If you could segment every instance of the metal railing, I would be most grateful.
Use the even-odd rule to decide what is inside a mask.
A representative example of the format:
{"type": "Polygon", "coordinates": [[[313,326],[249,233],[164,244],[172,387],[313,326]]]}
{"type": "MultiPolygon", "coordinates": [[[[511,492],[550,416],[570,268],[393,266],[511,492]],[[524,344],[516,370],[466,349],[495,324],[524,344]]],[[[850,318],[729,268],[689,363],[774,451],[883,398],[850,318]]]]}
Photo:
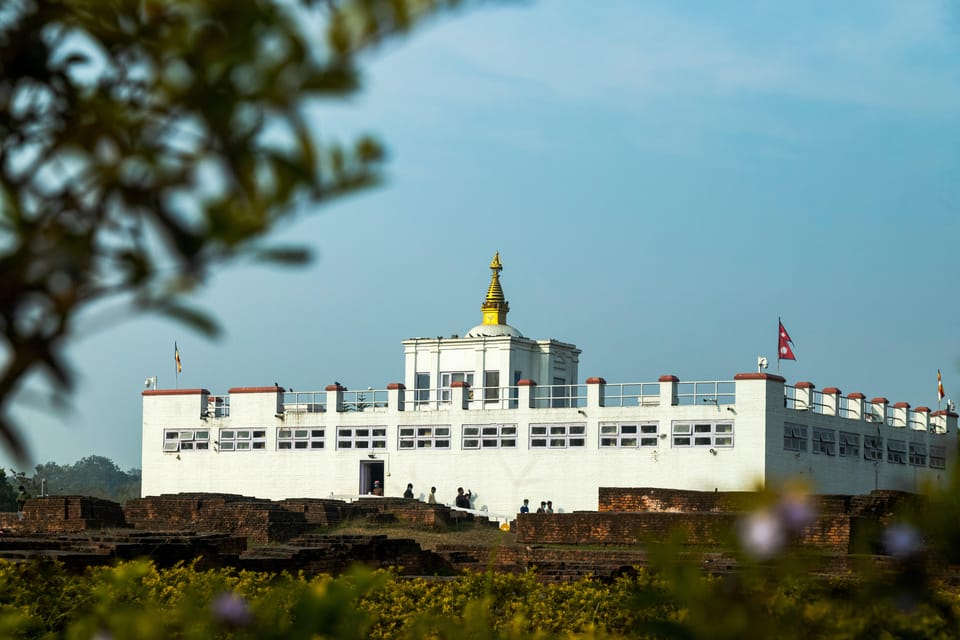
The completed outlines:
{"type": "Polygon", "coordinates": [[[284,392],[283,403],[284,412],[297,413],[321,413],[326,411],[326,399],[327,395],[325,391],[315,391],[311,392],[284,392]]]}
{"type": "Polygon", "coordinates": [[[587,406],[587,385],[544,385],[533,387],[533,408],[578,408],[587,406]]]}
{"type": "Polygon", "coordinates": [[[711,404],[716,406],[736,404],[735,381],[696,381],[692,382],[677,382],[677,405],[684,406],[711,404]]]}
{"type": "Polygon", "coordinates": [[[860,415],[853,407],[856,406],[857,401],[862,403],[862,400],[858,401],[852,400],[850,398],[840,397],[838,401],[837,415],[847,419],[859,419],[860,415]]]}
{"type": "Polygon", "coordinates": [[[341,397],[341,405],[338,411],[349,412],[359,412],[381,410],[386,410],[388,407],[388,394],[387,390],[382,390],[366,389],[368,390],[348,391],[343,391],[341,397]]]}
{"type": "Polygon", "coordinates": [[[478,387],[469,389],[468,398],[468,407],[471,409],[489,409],[493,408],[508,409],[514,409],[518,408],[519,387],[515,386],[507,386],[505,387],[478,387]]]}
{"type": "Polygon", "coordinates": [[[230,395],[210,395],[208,398],[207,408],[205,417],[211,417],[215,418],[226,417],[230,415],[230,395]]]}
{"type": "Polygon", "coordinates": [[[650,382],[648,383],[620,383],[606,384],[604,388],[604,406],[610,407],[641,406],[658,406],[660,402],[660,382],[650,382]]]}

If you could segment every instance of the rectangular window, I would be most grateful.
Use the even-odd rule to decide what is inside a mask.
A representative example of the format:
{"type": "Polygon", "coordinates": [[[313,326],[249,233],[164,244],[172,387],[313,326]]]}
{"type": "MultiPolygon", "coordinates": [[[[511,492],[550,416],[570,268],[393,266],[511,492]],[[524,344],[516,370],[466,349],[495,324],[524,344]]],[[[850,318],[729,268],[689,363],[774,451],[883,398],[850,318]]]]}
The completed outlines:
{"type": "Polygon", "coordinates": [[[944,446],[938,445],[930,445],[929,450],[929,468],[945,469],[946,455],[946,450],[944,446]]]}
{"type": "Polygon", "coordinates": [[[907,460],[907,451],[906,442],[902,440],[890,439],[887,442],[887,460],[889,463],[906,464],[907,460]]]}
{"type": "Polygon", "coordinates": [[[218,444],[220,452],[237,451],[265,450],[266,446],[266,430],[245,428],[243,429],[221,429],[219,433],[219,439],[218,444]]]}
{"type": "Polygon", "coordinates": [[[557,449],[585,447],[586,424],[530,424],[530,448],[548,448],[557,449]]]}
{"type": "Polygon", "coordinates": [[[324,449],[325,443],[325,428],[321,427],[315,427],[309,428],[306,427],[302,428],[277,428],[277,449],[282,451],[291,450],[320,450],[324,449]]]}
{"type": "Polygon", "coordinates": [[[442,426],[400,426],[398,430],[398,450],[451,449],[451,428],[448,424],[442,426]]]}
{"type": "Polygon", "coordinates": [[[467,449],[494,448],[515,448],[517,440],[517,424],[486,424],[482,425],[463,425],[462,448],[467,449]]]}
{"type": "Polygon", "coordinates": [[[416,405],[429,403],[430,397],[430,373],[415,373],[415,401],[416,405]]]}
{"type": "Polygon", "coordinates": [[[811,449],[813,454],[823,454],[833,456],[836,454],[836,433],[833,429],[813,428],[811,449]]]}
{"type": "Polygon", "coordinates": [[[864,455],[864,459],[875,461],[883,461],[883,438],[880,436],[874,436],[864,435],[863,439],[864,455]]]}
{"type": "Polygon", "coordinates": [[[205,429],[201,430],[164,429],[163,452],[173,452],[203,450],[209,450],[209,431],[205,429]]]}
{"type": "Polygon", "coordinates": [[[366,426],[362,427],[337,427],[337,449],[382,450],[386,449],[387,438],[385,426],[366,426]]]}
{"type": "Polygon", "coordinates": [[[484,372],[484,400],[490,402],[499,400],[499,396],[500,388],[499,371],[492,370],[484,372]]]}
{"type": "Polygon", "coordinates": [[[925,443],[913,442],[909,442],[909,464],[916,466],[926,466],[927,462],[927,449],[925,443]]]}
{"type": "Polygon", "coordinates": [[[784,450],[798,452],[807,452],[807,428],[806,426],[788,422],[784,424],[784,450]]]}
{"type": "Polygon", "coordinates": [[[646,423],[600,423],[600,436],[599,447],[604,448],[621,448],[658,447],[659,425],[656,421],[646,423]]]}
{"type": "Polygon", "coordinates": [[[565,378],[559,377],[554,377],[553,380],[551,407],[556,408],[565,408],[569,406],[569,389],[566,385],[565,378]]]}
{"type": "Polygon", "coordinates": [[[859,457],[860,451],[860,435],[856,433],[841,431],[839,435],[839,455],[842,457],[859,457]]]}
{"type": "Polygon", "coordinates": [[[673,422],[672,427],[672,447],[733,447],[733,422],[673,422]]]}
{"type": "Polygon", "coordinates": [[[474,374],[471,372],[442,372],[440,375],[440,401],[444,403],[449,403],[452,399],[452,382],[464,382],[473,387],[474,374]]]}

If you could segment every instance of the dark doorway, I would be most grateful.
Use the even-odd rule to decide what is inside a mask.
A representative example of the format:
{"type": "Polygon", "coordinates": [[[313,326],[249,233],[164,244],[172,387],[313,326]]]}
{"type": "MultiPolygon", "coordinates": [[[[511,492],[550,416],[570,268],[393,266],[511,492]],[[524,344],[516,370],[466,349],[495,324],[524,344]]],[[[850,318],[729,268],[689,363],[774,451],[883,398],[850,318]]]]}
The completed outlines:
{"type": "Polygon", "coordinates": [[[386,489],[385,485],[384,462],[376,460],[364,460],[360,462],[360,472],[358,494],[365,495],[372,493],[375,482],[379,481],[381,487],[386,489]]]}

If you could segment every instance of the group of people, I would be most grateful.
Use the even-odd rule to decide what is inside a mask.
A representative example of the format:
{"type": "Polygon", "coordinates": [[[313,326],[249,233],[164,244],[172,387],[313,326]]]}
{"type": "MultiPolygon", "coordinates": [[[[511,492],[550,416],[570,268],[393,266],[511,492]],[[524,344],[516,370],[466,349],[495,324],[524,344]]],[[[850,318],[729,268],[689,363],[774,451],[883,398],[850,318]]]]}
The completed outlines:
{"type": "MultiPolygon", "coordinates": [[[[457,495],[455,499],[455,505],[460,508],[471,508],[471,502],[473,495],[470,490],[465,491],[461,486],[457,490],[457,495]]],[[[432,486],[426,500],[427,504],[437,504],[437,499],[436,494],[437,488],[432,486]]],[[[414,499],[415,496],[412,483],[409,482],[402,496],[406,499],[414,499]]]]}
{"type": "MultiPolygon", "coordinates": [[[[550,514],[554,513],[553,504],[551,500],[541,501],[539,508],[538,508],[535,513],[540,514],[550,514]]],[[[521,507],[520,508],[520,513],[530,513],[529,499],[524,499],[521,507]]]]}

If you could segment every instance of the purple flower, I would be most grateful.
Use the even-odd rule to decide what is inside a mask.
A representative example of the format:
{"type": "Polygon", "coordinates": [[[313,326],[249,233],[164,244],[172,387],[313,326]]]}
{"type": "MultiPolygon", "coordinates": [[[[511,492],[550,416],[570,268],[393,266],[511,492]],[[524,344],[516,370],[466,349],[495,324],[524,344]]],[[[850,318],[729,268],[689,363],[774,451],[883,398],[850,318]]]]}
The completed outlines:
{"type": "Polygon", "coordinates": [[[899,559],[905,559],[915,555],[923,549],[923,541],[920,532],[914,527],[908,524],[902,523],[893,523],[884,530],[882,537],[883,546],[889,555],[899,559]]]}
{"type": "Polygon", "coordinates": [[[229,593],[222,593],[215,597],[211,604],[211,610],[214,618],[227,626],[236,627],[242,627],[247,625],[252,621],[252,616],[247,601],[243,598],[231,592],[229,593]]]}
{"type": "Polygon", "coordinates": [[[780,519],[772,512],[765,510],[752,513],[740,522],[739,533],[741,544],[747,554],[757,559],[767,559],[777,554],[786,544],[787,536],[780,519]]]}
{"type": "Polygon", "coordinates": [[[816,511],[810,500],[808,495],[800,493],[791,493],[783,496],[778,503],[776,508],[777,514],[784,528],[791,533],[799,534],[807,527],[815,522],[817,515],[816,511]]]}

